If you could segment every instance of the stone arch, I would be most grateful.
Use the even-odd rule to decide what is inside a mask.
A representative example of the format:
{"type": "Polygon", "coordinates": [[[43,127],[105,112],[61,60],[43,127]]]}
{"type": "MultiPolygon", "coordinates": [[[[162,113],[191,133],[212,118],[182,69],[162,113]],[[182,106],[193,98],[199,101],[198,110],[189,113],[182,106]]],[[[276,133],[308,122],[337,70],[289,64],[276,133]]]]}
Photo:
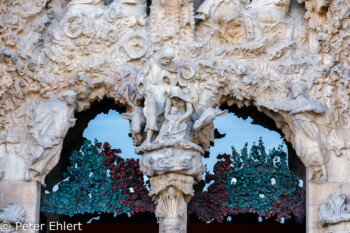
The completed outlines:
{"type": "Polygon", "coordinates": [[[59,163],[53,168],[45,179],[46,189],[51,190],[53,186],[62,180],[62,175],[67,165],[69,155],[75,150],[79,150],[82,145],[84,140],[83,134],[85,130],[88,126],[89,122],[96,118],[97,115],[103,113],[107,114],[109,110],[114,110],[121,114],[125,112],[126,110],[125,106],[117,105],[114,100],[106,98],[100,101],[96,101],[87,109],[81,112],[75,112],[76,124],[71,128],[70,128],[64,138],[62,148],[60,159],[59,163]]]}
{"type": "Polygon", "coordinates": [[[239,108],[237,104],[234,104],[230,106],[225,102],[220,105],[220,109],[226,109],[232,113],[236,116],[245,120],[249,117],[252,119],[252,124],[261,126],[266,129],[273,131],[279,134],[283,140],[286,146],[288,154],[288,160],[289,168],[296,173],[296,175],[306,182],[306,171],[305,166],[300,159],[296,153],[293,147],[292,143],[287,140],[282,130],[277,127],[275,120],[263,112],[258,110],[255,106],[251,105],[242,107],[239,108]]]}
{"type": "MultiPolygon", "coordinates": [[[[215,34],[203,33],[203,23],[195,24],[192,1],[152,1],[152,9],[148,18],[146,1],[115,1],[107,6],[96,0],[74,1],[78,4],[66,4],[63,0],[39,1],[30,0],[23,4],[12,2],[1,3],[2,19],[5,24],[0,54],[0,97],[0,157],[5,175],[2,182],[6,196],[23,187],[35,200],[28,200],[17,195],[2,199],[2,203],[19,202],[24,205],[32,221],[37,221],[37,181],[41,181],[57,161],[65,135],[74,122],[74,113],[88,108],[93,101],[109,97],[125,105],[132,125],[134,117],[140,117],[145,105],[137,88],[141,75],[147,75],[145,70],[153,58],[157,64],[163,48],[170,47],[175,49],[174,62],[168,66],[158,65],[167,78],[173,75],[178,79],[177,89],[188,89],[188,93],[179,98],[187,103],[192,102],[193,112],[206,111],[207,117],[203,116],[197,126],[211,121],[220,113],[217,107],[226,101],[228,105],[248,106],[253,105],[275,121],[304,163],[309,168],[308,197],[309,231],[346,229],[343,219],[337,220],[335,226],[320,226],[334,217],[330,205],[321,210],[322,222],[315,214],[320,203],[325,203],[329,194],[335,191],[347,192],[349,188],[349,104],[348,19],[349,5],[344,1],[331,1],[305,0],[305,6],[283,1],[237,1],[240,18],[251,20],[236,22],[236,18],[222,17],[213,28],[216,33],[228,33],[233,39],[223,43],[215,34]],[[251,33],[243,33],[245,26],[252,26],[251,33]],[[215,30],[226,25],[232,25],[228,30],[215,30]],[[291,37],[287,30],[292,26],[294,30],[291,37]]],[[[169,189],[165,180],[170,179],[177,180],[171,174],[160,179],[154,179],[154,184],[159,188],[153,194],[160,198],[173,196],[189,198],[192,192],[190,176],[182,177],[182,191],[169,189]]],[[[140,143],[143,138],[136,126],[133,138],[140,143]]],[[[213,1],[207,0],[202,5],[210,10],[216,7],[213,1]]],[[[191,144],[191,148],[201,153],[202,149],[191,144]]],[[[209,137],[211,128],[207,127],[209,137]]]]}

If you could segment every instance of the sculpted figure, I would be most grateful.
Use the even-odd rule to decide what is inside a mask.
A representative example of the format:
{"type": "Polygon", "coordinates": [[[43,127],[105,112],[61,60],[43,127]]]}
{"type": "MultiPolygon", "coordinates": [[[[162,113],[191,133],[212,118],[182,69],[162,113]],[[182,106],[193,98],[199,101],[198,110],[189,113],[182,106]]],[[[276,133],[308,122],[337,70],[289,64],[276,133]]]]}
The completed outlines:
{"type": "Polygon", "coordinates": [[[194,112],[191,99],[188,93],[183,90],[177,86],[172,86],[168,94],[168,98],[166,104],[164,112],[165,116],[165,121],[162,126],[157,140],[166,139],[185,139],[186,136],[189,136],[189,132],[191,128],[190,118],[194,112]]]}
{"type": "Polygon", "coordinates": [[[312,99],[306,97],[307,87],[305,84],[297,83],[291,85],[291,96],[287,97],[286,99],[279,102],[266,103],[263,101],[258,101],[258,104],[267,106],[271,109],[276,109],[286,111],[291,113],[289,114],[294,114],[306,112],[314,112],[320,114],[325,112],[325,109],[322,103],[312,99]]]}
{"type": "Polygon", "coordinates": [[[29,150],[32,155],[32,158],[28,170],[27,179],[34,179],[43,182],[45,177],[52,168],[58,163],[63,140],[69,128],[75,124],[74,111],[73,105],[77,97],[75,92],[70,90],[65,92],[59,97],[46,101],[40,102],[33,110],[34,113],[33,120],[28,123],[28,128],[30,133],[35,140],[35,143],[32,143],[29,150]]]}
{"type": "Polygon", "coordinates": [[[212,34],[219,31],[219,38],[221,43],[225,44],[229,43],[234,44],[244,38],[245,32],[245,28],[243,16],[242,11],[243,11],[242,2],[239,0],[205,0],[198,9],[196,18],[204,20],[203,24],[210,28],[212,34]]]}
{"type": "MultiPolygon", "coordinates": [[[[168,123],[168,126],[165,133],[170,134],[179,130],[179,117],[180,117],[178,112],[178,108],[176,106],[172,106],[170,110],[170,112],[166,118],[166,122],[163,124],[168,123]]],[[[180,128],[182,128],[181,126],[180,128]]]]}
{"type": "Polygon", "coordinates": [[[247,17],[245,21],[247,29],[247,35],[248,39],[253,39],[258,40],[262,37],[264,32],[275,31],[272,29],[278,25],[283,25],[280,32],[282,37],[287,39],[291,39],[292,34],[292,30],[288,30],[293,26],[291,25],[292,19],[288,13],[290,0],[253,0],[250,4],[246,6],[246,13],[247,17]]]}
{"type": "Polygon", "coordinates": [[[211,14],[211,12],[215,11],[219,4],[225,1],[225,2],[229,2],[226,0],[205,0],[200,6],[197,11],[197,15],[196,18],[199,19],[204,20],[209,18],[211,14]]]}
{"type": "Polygon", "coordinates": [[[201,146],[205,151],[209,151],[210,149],[210,143],[214,141],[215,137],[214,136],[214,127],[213,122],[217,116],[221,116],[226,115],[228,111],[226,110],[221,110],[217,107],[218,108],[212,108],[209,100],[207,106],[204,107],[196,112],[192,117],[194,122],[193,126],[194,134],[193,138],[193,142],[201,146]]]}
{"type": "Polygon", "coordinates": [[[152,142],[155,133],[159,132],[161,124],[164,122],[164,111],[167,98],[166,93],[170,86],[174,86],[177,82],[177,78],[175,68],[175,64],[173,60],[175,56],[174,50],[170,48],[166,48],[158,54],[151,57],[139,73],[137,82],[140,94],[143,94],[145,98],[145,106],[143,112],[146,118],[146,122],[145,131],[147,134],[145,142],[147,144],[152,142]]]}
{"type": "Polygon", "coordinates": [[[218,8],[221,3],[223,3],[227,5],[232,4],[233,4],[240,7],[241,3],[239,0],[205,0],[200,6],[197,11],[197,17],[195,18],[204,20],[210,18],[215,12],[218,8]]]}
{"type": "Polygon", "coordinates": [[[153,0],[152,2],[150,14],[149,18],[150,32],[150,38],[152,45],[157,48],[181,46],[186,44],[186,42],[194,40],[194,36],[195,24],[193,12],[193,4],[192,0],[153,0]]]}

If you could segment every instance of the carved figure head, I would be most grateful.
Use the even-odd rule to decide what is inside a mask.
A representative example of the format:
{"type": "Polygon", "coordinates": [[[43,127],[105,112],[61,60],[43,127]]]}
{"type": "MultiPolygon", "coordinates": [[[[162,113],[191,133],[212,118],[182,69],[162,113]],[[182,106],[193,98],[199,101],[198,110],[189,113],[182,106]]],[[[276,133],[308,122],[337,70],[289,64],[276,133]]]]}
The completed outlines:
{"type": "Polygon", "coordinates": [[[170,114],[172,115],[176,115],[178,112],[178,108],[176,106],[172,106],[170,110],[170,114]]]}
{"type": "Polygon", "coordinates": [[[160,54],[160,62],[163,63],[161,64],[166,66],[169,65],[174,58],[175,57],[175,53],[174,49],[170,48],[166,48],[162,50],[160,54]]]}

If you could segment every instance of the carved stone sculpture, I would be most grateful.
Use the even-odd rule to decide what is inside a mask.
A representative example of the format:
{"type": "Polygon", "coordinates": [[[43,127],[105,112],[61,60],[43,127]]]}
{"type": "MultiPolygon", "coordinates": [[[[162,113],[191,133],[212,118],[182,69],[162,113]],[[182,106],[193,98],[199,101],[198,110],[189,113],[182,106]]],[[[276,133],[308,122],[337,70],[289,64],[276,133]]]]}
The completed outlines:
{"type": "Polygon", "coordinates": [[[161,51],[159,55],[153,56],[147,63],[141,71],[138,77],[138,85],[140,93],[145,96],[145,103],[144,114],[146,118],[146,123],[145,130],[147,133],[147,137],[145,143],[151,143],[154,139],[155,133],[159,132],[160,126],[164,120],[162,117],[164,112],[164,108],[166,101],[166,92],[171,86],[176,84],[175,63],[171,60],[175,57],[175,53],[173,49],[168,48],[161,51]]]}
{"type": "Polygon", "coordinates": [[[62,140],[70,127],[74,126],[75,122],[74,113],[74,103],[76,99],[76,93],[73,91],[68,91],[63,93],[57,98],[47,101],[43,101],[33,108],[33,119],[28,124],[28,128],[30,133],[35,140],[29,148],[29,154],[32,155],[31,161],[28,170],[27,179],[33,178],[43,182],[45,175],[59,162],[59,156],[62,146],[62,140]]]}
{"type": "Polygon", "coordinates": [[[350,219],[350,204],[346,202],[346,196],[343,194],[336,192],[329,194],[327,204],[323,204],[319,206],[319,220],[322,225],[331,224],[335,224],[344,221],[349,221],[350,219]]]}
{"type": "Polygon", "coordinates": [[[193,3],[191,0],[156,0],[152,2],[152,10],[150,14],[150,19],[151,30],[150,35],[152,44],[155,50],[158,51],[165,47],[183,46],[186,42],[194,39],[194,28],[195,24],[194,20],[193,3]]]}
{"type": "Polygon", "coordinates": [[[25,220],[25,211],[21,205],[17,204],[10,204],[5,207],[6,208],[1,208],[0,211],[0,221],[5,222],[16,224],[18,222],[19,222],[23,223],[25,220]]]}
{"type": "Polygon", "coordinates": [[[292,19],[288,14],[289,8],[289,0],[283,0],[279,1],[271,0],[253,0],[250,4],[246,6],[247,20],[247,33],[248,39],[260,40],[264,34],[264,32],[276,30],[277,27],[283,25],[282,29],[277,29],[281,35],[281,39],[286,38],[284,39],[290,40],[292,36],[292,30],[287,26],[291,23],[292,19]]]}
{"type": "MultiPolygon", "coordinates": [[[[345,0],[301,0],[297,1],[279,0],[205,0],[198,10],[196,24],[192,0],[154,0],[149,10],[145,0],[115,0],[105,7],[102,0],[71,0],[68,5],[65,0],[13,0],[0,2],[0,157],[9,165],[15,158],[18,166],[16,177],[9,177],[10,181],[33,180],[42,182],[58,161],[63,141],[69,127],[74,124],[74,114],[88,109],[93,102],[109,97],[127,110],[122,116],[130,120],[131,133],[137,153],[141,155],[141,169],[149,176],[165,176],[174,173],[174,180],[184,176],[198,182],[204,169],[201,156],[208,151],[215,138],[213,120],[226,112],[219,107],[231,106],[256,108],[274,121],[286,140],[290,143],[307,169],[310,191],[315,183],[324,183],[317,190],[328,191],[330,186],[335,183],[341,185],[349,181],[350,137],[350,100],[350,42],[349,2],[345,0]]],[[[192,196],[180,190],[178,185],[170,185],[157,192],[163,199],[162,203],[176,203],[181,214],[185,203],[180,195],[192,196]]],[[[158,210],[159,216],[173,216],[166,226],[179,226],[178,221],[185,221],[177,213],[158,210]]],[[[317,220],[308,215],[309,233],[314,231],[317,220]]],[[[315,204],[310,200],[307,212],[315,204]]]]}
{"type": "Polygon", "coordinates": [[[159,226],[160,224],[159,231],[161,233],[183,233],[187,232],[187,203],[194,194],[193,189],[194,181],[192,177],[178,174],[170,173],[170,174],[153,177],[150,180],[151,186],[151,190],[150,195],[154,196],[154,198],[157,204],[156,211],[156,217],[158,217],[160,221],[159,226]]]}

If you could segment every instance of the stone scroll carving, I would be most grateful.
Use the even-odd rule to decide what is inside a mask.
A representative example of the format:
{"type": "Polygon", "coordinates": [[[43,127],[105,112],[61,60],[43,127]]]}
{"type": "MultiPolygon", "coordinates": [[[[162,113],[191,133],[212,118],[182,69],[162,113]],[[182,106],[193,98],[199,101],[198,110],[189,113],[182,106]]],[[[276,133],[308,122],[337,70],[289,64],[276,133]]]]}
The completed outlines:
{"type": "Polygon", "coordinates": [[[319,220],[322,225],[333,224],[334,224],[345,221],[350,221],[350,204],[346,202],[346,195],[336,192],[329,194],[329,196],[327,202],[327,204],[323,204],[319,206],[319,220]]]}

